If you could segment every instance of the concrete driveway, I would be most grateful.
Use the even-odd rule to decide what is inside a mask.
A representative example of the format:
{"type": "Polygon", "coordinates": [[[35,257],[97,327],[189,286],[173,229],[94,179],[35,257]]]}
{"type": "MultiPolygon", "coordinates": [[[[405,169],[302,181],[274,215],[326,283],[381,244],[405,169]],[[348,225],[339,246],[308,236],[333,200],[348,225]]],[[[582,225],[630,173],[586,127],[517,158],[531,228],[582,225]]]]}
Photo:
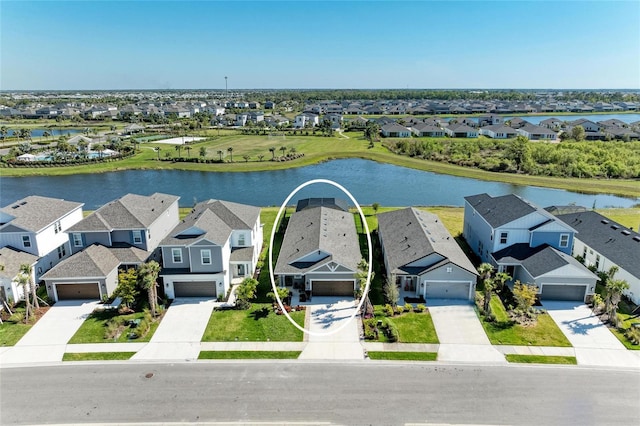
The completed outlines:
{"type": "Polygon", "coordinates": [[[132,357],[133,360],[192,360],[197,359],[200,351],[200,343],[215,304],[214,299],[200,298],[178,298],[173,301],[149,343],[132,357]]]}
{"type": "Polygon", "coordinates": [[[447,299],[430,299],[427,303],[440,343],[438,354],[438,360],[443,361],[474,362],[506,363],[505,357],[492,346],[476,314],[473,306],[467,302],[447,299]]]}
{"type": "Polygon", "coordinates": [[[543,306],[575,349],[576,358],[579,365],[607,366],[623,366],[640,368],[640,359],[625,348],[622,344],[609,330],[591,310],[587,305],[578,302],[560,301],[544,301],[543,306]]]}
{"type": "Polygon", "coordinates": [[[47,312],[23,337],[16,345],[0,355],[0,361],[4,364],[50,362],[61,361],[68,342],[99,303],[98,301],[76,300],[60,301],[50,308],[47,312]]]}
{"type": "Polygon", "coordinates": [[[324,360],[331,359],[364,359],[364,352],[360,340],[357,317],[350,319],[356,309],[356,304],[354,300],[344,299],[333,297],[319,297],[315,296],[312,304],[307,305],[308,315],[307,328],[312,332],[325,334],[344,326],[338,331],[329,335],[307,335],[308,342],[298,359],[320,359],[324,360]]]}

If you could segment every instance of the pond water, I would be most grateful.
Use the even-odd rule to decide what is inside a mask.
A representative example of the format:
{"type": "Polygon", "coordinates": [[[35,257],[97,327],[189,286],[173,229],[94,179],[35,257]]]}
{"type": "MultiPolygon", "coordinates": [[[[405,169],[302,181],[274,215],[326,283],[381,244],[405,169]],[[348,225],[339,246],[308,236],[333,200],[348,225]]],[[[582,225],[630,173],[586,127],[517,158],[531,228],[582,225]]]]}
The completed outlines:
{"type": "Polygon", "coordinates": [[[626,114],[582,114],[560,115],[541,115],[531,116],[517,115],[503,116],[504,122],[515,117],[521,118],[533,124],[538,124],[542,121],[550,118],[554,118],[568,122],[583,118],[595,122],[604,121],[614,119],[622,121],[628,124],[629,123],[635,122],[640,120],[640,114],[632,113],[626,114]]]}
{"type": "MultiPolygon", "coordinates": [[[[515,193],[541,206],[576,204],[588,207],[631,207],[640,200],[602,194],[594,195],[536,187],[484,181],[432,173],[359,159],[343,159],[306,167],[264,172],[232,172],[222,173],[172,170],[135,170],[104,173],[64,176],[0,177],[0,205],[4,206],[28,195],[34,194],[84,202],[86,210],[92,210],[127,193],[150,194],[158,191],[181,196],[180,205],[184,207],[192,206],[196,202],[211,198],[220,199],[260,206],[280,205],[292,190],[308,180],[322,178],[332,180],[344,186],[362,204],[378,203],[389,206],[432,205],[463,206],[463,197],[484,192],[494,196],[515,193]]],[[[302,189],[291,202],[308,197],[345,197],[337,188],[325,184],[312,186],[302,189]]]]}
{"type": "MultiPolygon", "coordinates": [[[[45,131],[48,131],[51,135],[53,137],[64,135],[72,135],[84,132],[82,129],[70,129],[54,128],[49,129],[31,129],[31,137],[42,137],[45,131]]],[[[19,129],[10,129],[8,132],[8,136],[13,136],[14,132],[19,129]]]]}

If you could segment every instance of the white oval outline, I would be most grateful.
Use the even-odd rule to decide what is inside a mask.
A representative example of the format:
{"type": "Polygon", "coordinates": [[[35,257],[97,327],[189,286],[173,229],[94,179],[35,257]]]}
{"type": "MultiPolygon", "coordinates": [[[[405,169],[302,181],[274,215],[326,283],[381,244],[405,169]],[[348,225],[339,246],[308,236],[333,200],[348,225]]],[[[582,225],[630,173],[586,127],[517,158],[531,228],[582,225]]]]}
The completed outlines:
{"type": "Polygon", "coordinates": [[[293,190],[284,201],[280,207],[272,228],[268,250],[268,259],[269,273],[272,287],[279,307],[290,322],[298,329],[305,333],[315,336],[328,336],[340,331],[350,323],[360,311],[366,297],[363,296],[351,316],[339,327],[327,332],[318,332],[312,331],[298,325],[284,308],[283,304],[278,294],[273,272],[273,267],[272,250],[277,224],[279,223],[281,215],[287,204],[295,194],[305,187],[317,183],[323,183],[331,185],[339,189],[345,193],[355,205],[360,215],[366,233],[368,246],[368,270],[365,288],[362,294],[364,295],[368,294],[372,272],[372,257],[373,249],[369,230],[366,218],[359,204],[350,192],[341,185],[331,180],[325,179],[313,179],[303,183],[293,190]]]}

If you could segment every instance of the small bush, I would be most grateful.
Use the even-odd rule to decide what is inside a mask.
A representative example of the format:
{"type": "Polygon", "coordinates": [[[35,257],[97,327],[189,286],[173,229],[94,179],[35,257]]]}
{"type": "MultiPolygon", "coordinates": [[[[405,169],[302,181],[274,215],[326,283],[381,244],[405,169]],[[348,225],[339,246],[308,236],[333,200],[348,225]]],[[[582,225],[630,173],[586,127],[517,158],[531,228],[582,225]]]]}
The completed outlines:
{"type": "Polygon", "coordinates": [[[386,328],[386,332],[389,342],[397,342],[399,338],[399,333],[395,325],[391,323],[389,323],[386,328]]]}
{"type": "Polygon", "coordinates": [[[418,304],[414,309],[415,312],[421,313],[426,311],[427,309],[425,304],[418,304]]]}
{"type": "Polygon", "coordinates": [[[389,304],[386,304],[383,309],[385,316],[390,317],[394,315],[394,311],[393,307],[389,304]]]}
{"type": "Polygon", "coordinates": [[[640,343],[640,328],[631,326],[633,327],[628,328],[624,334],[627,339],[633,344],[635,345],[639,345],[640,343]]]}
{"type": "Polygon", "coordinates": [[[413,307],[412,304],[406,302],[403,308],[404,312],[406,312],[408,313],[413,311],[413,307]]]}
{"type": "Polygon", "coordinates": [[[402,306],[396,306],[395,310],[395,314],[398,315],[402,314],[403,312],[404,314],[404,307],[402,306]]]}

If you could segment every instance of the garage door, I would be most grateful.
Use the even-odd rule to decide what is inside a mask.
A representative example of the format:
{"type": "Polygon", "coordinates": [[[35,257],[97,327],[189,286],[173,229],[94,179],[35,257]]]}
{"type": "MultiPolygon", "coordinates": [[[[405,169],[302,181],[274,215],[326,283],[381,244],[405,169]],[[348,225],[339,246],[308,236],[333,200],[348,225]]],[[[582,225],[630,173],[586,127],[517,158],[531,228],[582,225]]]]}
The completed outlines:
{"type": "Polygon", "coordinates": [[[216,297],[216,282],[173,282],[175,297],[216,297]]]}
{"type": "Polygon", "coordinates": [[[354,281],[317,281],[313,280],[312,283],[312,294],[315,296],[348,296],[353,297],[354,293],[354,281]]]}
{"type": "Polygon", "coordinates": [[[462,299],[467,300],[469,299],[469,283],[453,283],[431,282],[426,282],[426,298],[462,299]]]}
{"type": "Polygon", "coordinates": [[[561,300],[584,301],[586,290],[586,286],[582,285],[559,285],[543,284],[542,287],[541,300],[561,300]]]}
{"type": "Polygon", "coordinates": [[[77,284],[56,284],[56,289],[58,300],[87,299],[100,299],[100,293],[98,283],[79,283],[77,284]]]}

